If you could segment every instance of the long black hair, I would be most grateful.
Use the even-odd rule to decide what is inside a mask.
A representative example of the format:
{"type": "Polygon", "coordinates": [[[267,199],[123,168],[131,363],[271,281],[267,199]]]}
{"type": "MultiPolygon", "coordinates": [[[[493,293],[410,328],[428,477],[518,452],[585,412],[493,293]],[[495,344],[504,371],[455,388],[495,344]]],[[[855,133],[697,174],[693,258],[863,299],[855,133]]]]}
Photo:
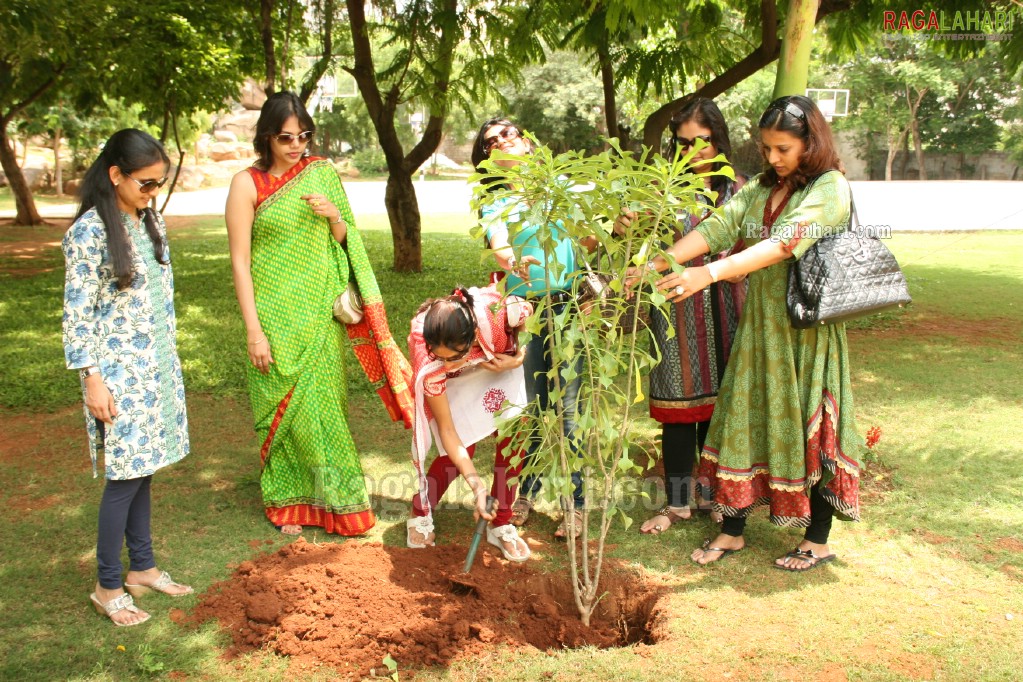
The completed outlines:
{"type": "MultiPolygon", "coordinates": [[[[678,128],[683,124],[691,121],[711,131],[711,142],[716,148],[719,154],[727,159],[731,157],[732,151],[727,123],[717,105],[710,99],[697,97],[685,104],[670,120],[671,139],[667,151],[667,158],[674,159],[678,146],[678,128]]],[[[732,181],[725,175],[716,175],[711,177],[711,188],[721,196],[732,181]]],[[[730,164],[723,162],[716,162],[712,164],[712,170],[717,171],[730,164]]]]}
{"type": "MultiPolygon", "coordinates": [[[[94,207],[105,227],[108,250],[112,267],[119,289],[125,289],[130,285],[135,274],[132,259],[131,241],[123,222],[113,183],[110,177],[110,168],[118,167],[122,174],[129,174],[162,161],[168,167],[170,161],[161,143],[145,132],[135,129],[123,129],[113,134],[105,144],[99,156],[86,172],[78,193],[80,203],[75,220],[94,207]]],[[[154,250],[156,260],[165,265],[169,263],[167,246],[158,229],[155,211],[148,207],[143,210],[141,217],[154,250]]]]}
{"type": "Polygon", "coordinates": [[[295,94],[289,91],[281,91],[269,96],[263,105],[256,126],[253,146],[258,158],[254,165],[261,170],[268,171],[273,163],[271,148],[271,137],[281,132],[282,127],[290,116],[296,116],[303,131],[315,132],[315,124],[300,98],[295,94]]]}
{"type": "Polygon", "coordinates": [[[442,346],[454,350],[466,349],[475,339],[478,324],[473,309],[473,297],[464,286],[459,285],[450,296],[428,300],[422,304],[416,315],[425,312],[423,335],[425,342],[430,349],[442,346]]]}

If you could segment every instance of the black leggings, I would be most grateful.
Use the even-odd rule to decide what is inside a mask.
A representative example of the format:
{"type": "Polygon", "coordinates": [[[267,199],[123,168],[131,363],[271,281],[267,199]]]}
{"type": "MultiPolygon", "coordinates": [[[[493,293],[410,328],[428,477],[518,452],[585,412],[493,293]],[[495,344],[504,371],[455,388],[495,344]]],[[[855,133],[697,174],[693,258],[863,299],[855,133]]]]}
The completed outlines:
{"type": "Polygon", "coordinates": [[[126,539],[131,571],[143,571],[155,567],[150,531],[151,503],[150,493],[152,474],[141,478],[122,480],[107,480],[99,508],[97,551],[98,579],[100,586],[106,589],[120,588],[122,583],[121,551],[126,539]]]}
{"type": "MultiPolygon", "coordinates": [[[[819,492],[819,483],[811,488],[810,501],[811,521],[806,530],[804,537],[807,541],[818,544],[827,544],[833,520],[834,509],[819,492]]],[[[721,533],[738,538],[743,535],[746,518],[725,516],[721,533]]]]}
{"type": "Polygon", "coordinates": [[[675,507],[686,507],[693,496],[694,486],[693,472],[698,453],[702,451],[708,432],[710,420],[695,423],[662,423],[662,457],[664,468],[664,482],[668,505],[675,507]]]}

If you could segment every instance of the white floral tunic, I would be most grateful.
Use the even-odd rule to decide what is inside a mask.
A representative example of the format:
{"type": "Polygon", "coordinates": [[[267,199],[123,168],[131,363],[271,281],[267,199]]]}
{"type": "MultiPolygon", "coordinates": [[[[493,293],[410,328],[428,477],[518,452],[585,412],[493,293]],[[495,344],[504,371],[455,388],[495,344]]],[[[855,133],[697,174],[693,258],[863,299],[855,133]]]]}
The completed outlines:
{"type": "MultiPolygon", "coordinates": [[[[105,478],[113,480],[139,479],[183,458],[189,451],[184,388],[180,363],[176,350],[176,322],[173,301],[173,278],[170,265],[162,265],[157,261],[143,223],[138,225],[125,214],[121,215],[132,242],[135,276],[129,288],[119,291],[110,260],[104,224],[94,209],[90,209],[70,227],[63,240],[66,269],[63,323],[63,340],[67,369],[77,369],[99,365],[103,380],[115,400],[117,415],[112,426],[105,426],[104,452],[105,478]]],[[[98,435],[96,421],[85,407],[85,413],[94,477],[96,473],[98,435]]],[[[166,240],[166,226],[157,212],[157,223],[166,240]]]]}

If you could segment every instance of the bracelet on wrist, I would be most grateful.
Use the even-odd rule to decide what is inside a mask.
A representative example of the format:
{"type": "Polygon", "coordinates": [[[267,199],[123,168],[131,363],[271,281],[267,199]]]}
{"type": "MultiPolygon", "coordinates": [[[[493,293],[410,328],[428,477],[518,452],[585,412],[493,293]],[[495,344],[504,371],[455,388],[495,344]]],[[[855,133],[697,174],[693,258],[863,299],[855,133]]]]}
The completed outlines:
{"type": "Polygon", "coordinates": [[[80,371],[80,376],[84,379],[95,374],[99,374],[101,370],[99,366],[94,365],[89,367],[83,368],[80,371]]]}
{"type": "Polygon", "coordinates": [[[253,342],[248,342],[249,347],[250,346],[254,346],[264,342],[267,341],[266,337],[264,336],[259,339],[253,342]]]}

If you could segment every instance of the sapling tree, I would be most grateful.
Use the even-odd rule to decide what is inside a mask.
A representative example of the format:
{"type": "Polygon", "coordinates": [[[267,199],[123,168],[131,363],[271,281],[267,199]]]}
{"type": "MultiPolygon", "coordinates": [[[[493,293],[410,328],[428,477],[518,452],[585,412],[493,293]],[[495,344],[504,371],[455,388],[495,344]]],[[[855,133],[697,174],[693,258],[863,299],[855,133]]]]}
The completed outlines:
{"type": "MultiPolygon", "coordinates": [[[[599,584],[607,535],[616,517],[627,527],[632,523],[629,513],[637,501],[631,484],[643,469],[633,458],[630,435],[638,418],[629,407],[644,400],[643,379],[660,359],[649,329],[629,307],[652,308],[652,314],[663,314],[667,299],[651,285],[661,276],[645,268],[647,262],[674,242],[678,212],[695,210],[699,193],[711,193],[703,184],[704,175],[691,172],[687,164],[695,150],[681,158],[665,159],[647,149],[640,156],[624,151],[611,139],[611,150],[590,157],[574,150],[556,155],[541,145],[527,158],[508,170],[492,163],[507,156],[496,150],[485,166],[486,174],[476,175],[475,208],[506,200],[497,216],[508,225],[509,243],[516,245],[518,233],[537,225],[535,239],[546,255],[548,289],[566,268],[554,254],[559,241],[567,238],[575,244],[597,242],[594,254],[578,248],[578,257],[592,260],[592,269],[607,281],[608,296],[580,303],[585,269],[580,267],[571,277],[573,295],[567,304],[555,304],[549,295],[535,300],[535,311],[526,323],[526,332],[535,337],[543,326],[552,344],[549,408],[542,410],[536,402],[519,417],[501,424],[501,434],[512,436],[516,450],[532,440],[535,450],[519,477],[532,473],[544,478],[543,496],[558,500],[566,510],[572,509],[572,472],[583,472],[585,497],[581,524],[567,511],[568,549],[574,598],[583,623],[588,625],[600,597],[599,584]],[[576,379],[579,355],[583,359],[574,436],[565,436],[561,401],[568,383],[576,379]]],[[[473,230],[476,239],[486,235],[483,223],[473,230]]],[[[512,246],[521,261],[520,246],[512,246]]]]}

